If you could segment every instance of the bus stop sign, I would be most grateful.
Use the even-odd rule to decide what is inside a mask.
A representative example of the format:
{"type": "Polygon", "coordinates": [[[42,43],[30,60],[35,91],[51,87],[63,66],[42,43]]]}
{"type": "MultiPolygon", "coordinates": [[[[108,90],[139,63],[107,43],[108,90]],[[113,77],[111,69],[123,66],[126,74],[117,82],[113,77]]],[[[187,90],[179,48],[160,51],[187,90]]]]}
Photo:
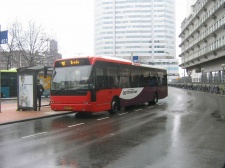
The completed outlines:
{"type": "Polygon", "coordinates": [[[138,62],[139,60],[138,61],[138,56],[133,56],[133,62],[138,62]]]}
{"type": "Polygon", "coordinates": [[[0,34],[0,44],[7,44],[8,42],[8,31],[1,31],[0,34]]]}

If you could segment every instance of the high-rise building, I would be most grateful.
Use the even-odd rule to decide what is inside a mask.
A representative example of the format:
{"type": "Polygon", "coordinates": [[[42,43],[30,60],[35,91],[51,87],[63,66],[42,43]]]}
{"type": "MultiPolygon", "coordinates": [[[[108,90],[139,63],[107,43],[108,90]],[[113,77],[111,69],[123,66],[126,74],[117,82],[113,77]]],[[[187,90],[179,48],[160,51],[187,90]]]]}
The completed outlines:
{"type": "Polygon", "coordinates": [[[51,53],[58,53],[58,42],[55,40],[50,40],[50,48],[49,48],[51,53]]]}
{"type": "Polygon", "coordinates": [[[168,78],[176,78],[178,75],[178,62],[176,59],[176,49],[175,18],[175,0],[137,0],[139,1],[131,0],[95,0],[95,55],[104,55],[127,59],[137,61],[146,64],[150,64],[155,66],[167,68],[170,75],[168,78]]]}
{"type": "Polygon", "coordinates": [[[220,83],[221,81],[225,82],[225,56],[224,52],[225,46],[225,37],[224,33],[225,25],[225,15],[224,11],[225,7],[225,0],[197,0],[189,6],[190,10],[190,14],[184,19],[181,25],[181,32],[179,36],[181,39],[181,44],[179,45],[181,48],[181,53],[180,55],[182,63],[179,65],[188,73],[186,74],[190,76],[194,79],[199,77],[203,83],[208,82],[220,83]]]}
{"type": "Polygon", "coordinates": [[[195,4],[197,0],[186,0],[186,17],[188,17],[192,14],[190,13],[193,13],[193,9],[194,5],[195,4]]]}

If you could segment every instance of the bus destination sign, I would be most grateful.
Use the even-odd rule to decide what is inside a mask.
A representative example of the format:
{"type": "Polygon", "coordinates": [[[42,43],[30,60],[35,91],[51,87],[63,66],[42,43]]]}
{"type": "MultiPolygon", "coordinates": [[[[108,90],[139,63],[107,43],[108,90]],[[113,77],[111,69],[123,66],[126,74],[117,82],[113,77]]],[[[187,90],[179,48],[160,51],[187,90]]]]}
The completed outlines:
{"type": "Polygon", "coordinates": [[[55,62],[55,67],[64,67],[73,66],[86,65],[90,65],[90,64],[89,60],[85,58],[80,58],[82,59],[75,59],[61,60],[55,62]]]}

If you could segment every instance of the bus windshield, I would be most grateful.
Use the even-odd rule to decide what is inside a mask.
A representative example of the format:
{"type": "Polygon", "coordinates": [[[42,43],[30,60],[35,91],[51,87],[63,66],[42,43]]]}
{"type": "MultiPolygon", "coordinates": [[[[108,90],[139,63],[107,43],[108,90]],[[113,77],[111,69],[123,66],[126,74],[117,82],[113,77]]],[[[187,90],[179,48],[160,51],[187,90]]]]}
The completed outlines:
{"type": "Polygon", "coordinates": [[[55,68],[53,72],[52,79],[51,90],[81,90],[88,89],[90,72],[91,72],[91,65],[86,65],[82,66],[78,66],[62,67],[55,68]]]}

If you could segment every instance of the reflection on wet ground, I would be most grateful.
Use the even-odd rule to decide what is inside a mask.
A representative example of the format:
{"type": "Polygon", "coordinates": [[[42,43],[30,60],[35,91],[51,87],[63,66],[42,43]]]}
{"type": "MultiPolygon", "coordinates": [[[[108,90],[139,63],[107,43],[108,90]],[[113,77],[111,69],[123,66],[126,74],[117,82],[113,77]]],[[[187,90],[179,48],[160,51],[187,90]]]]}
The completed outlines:
{"type": "Polygon", "coordinates": [[[148,141],[149,141],[149,138],[156,136],[159,132],[165,130],[166,116],[162,116],[158,118],[151,118],[157,114],[154,113],[152,114],[146,114],[142,116],[132,118],[129,122],[122,122],[124,121],[119,119],[113,120],[105,120],[100,123],[93,126],[91,130],[85,130],[83,129],[77,130],[75,135],[67,138],[70,148],[74,146],[74,149],[70,152],[65,153],[64,157],[68,160],[75,160],[82,167],[104,167],[115,160],[117,160],[122,156],[126,155],[126,154],[130,149],[148,141]],[[72,145],[78,142],[78,139],[82,139],[80,141],[79,147],[82,146],[82,147],[77,149],[76,145],[72,145]],[[142,122],[138,121],[142,120],[142,122]]]}
{"type": "Polygon", "coordinates": [[[207,95],[200,95],[194,92],[183,91],[182,89],[170,89],[170,94],[167,98],[160,101],[157,105],[153,106],[141,105],[124,109],[115,115],[111,115],[107,112],[103,112],[86,116],[72,115],[67,115],[15,124],[0,127],[0,167],[14,168],[25,167],[30,167],[34,168],[47,167],[94,168],[113,168],[117,167],[128,168],[140,168],[144,167],[159,168],[163,167],[172,168],[190,167],[209,168],[222,167],[224,163],[225,122],[221,115],[224,109],[223,107],[224,98],[207,97],[207,95]]]}

